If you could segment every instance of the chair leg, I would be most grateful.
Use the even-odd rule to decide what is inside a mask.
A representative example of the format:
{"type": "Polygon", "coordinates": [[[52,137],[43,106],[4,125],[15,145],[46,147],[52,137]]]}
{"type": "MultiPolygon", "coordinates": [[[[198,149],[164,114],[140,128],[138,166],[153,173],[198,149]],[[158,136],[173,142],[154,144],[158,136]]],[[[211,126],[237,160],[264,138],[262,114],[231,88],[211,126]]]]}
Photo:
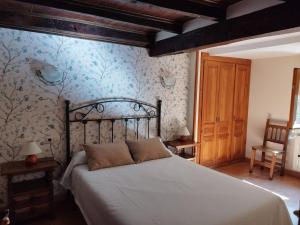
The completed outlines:
{"type": "Polygon", "coordinates": [[[255,163],[256,151],[255,149],[252,149],[251,158],[250,162],[250,166],[249,173],[252,173],[253,172],[253,168],[255,163]]]}
{"type": "Polygon", "coordinates": [[[276,166],[276,154],[273,153],[272,156],[272,160],[271,164],[270,171],[269,179],[272,180],[273,179],[275,164],[276,166]]]}
{"type": "Polygon", "coordinates": [[[285,175],[284,174],[285,168],[286,155],[287,154],[283,153],[281,162],[280,175],[281,176],[285,175]]]}
{"type": "Polygon", "coordinates": [[[284,176],[284,170],[285,170],[283,166],[280,168],[280,176],[284,176]]]}
{"type": "MultiPolygon", "coordinates": [[[[261,157],[261,162],[265,162],[265,152],[262,152],[261,157]]],[[[260,169],[263,170],[264,170],[264,166],[261,166],[260,169]]]]}

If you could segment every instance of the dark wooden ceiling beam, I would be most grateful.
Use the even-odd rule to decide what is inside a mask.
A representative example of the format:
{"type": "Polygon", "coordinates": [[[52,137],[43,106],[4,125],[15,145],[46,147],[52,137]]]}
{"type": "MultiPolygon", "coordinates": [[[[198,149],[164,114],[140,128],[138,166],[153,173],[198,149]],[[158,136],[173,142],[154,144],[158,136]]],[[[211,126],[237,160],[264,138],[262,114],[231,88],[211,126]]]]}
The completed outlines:
{"type": "Polygon", "coordinates": [[[300,15],[299,11],[300,5],[300,1],[294,0],[249,14],[224,21],[202,28],[197,29],[192,31],[156,42],[150,48],[149,52],[150,56],[158,56],[177,53],[191,49],[212,47],[226,43],[230,43],[259,35],[293,28],[300,27],[300,15]]]}
{"type": "Polygon", "coordinates": [[[134,25],[131,24],[121,23],[113,21],[108,21],[107,19],[100,17],[90,15],[74,13],[69,11],[61,10],[54,8],[39,6],[34,6],[33,8],[31,4],[26,4],[15,1],[7,0],[0,0],[0,10],[5,11],[13,12],[17,14],[19,13],[25,15],[53,19],[62,20],[71,22],[75,22],[97,26],[102,27],[110,28],[116,30],[121,30],[126,31],[132,33],[137,33],[146,35],[149,31],[149,29],[134,25]]]}
{"type": "Polygon", "coordinates": [[[175,33],[182,33],[182,24],[175,23],[174,21],[170,21],[165,19],[153,17],[146,15],[138,14],[107,7],[100,4],[96,6],[93,5],[83,4],[77,2],[66,0],[48,0],[44,1],[36,0],[18,0],[19,2],[28,3],[35,5],[44,6],[59,9],[70,11],[78,13],[96,16],[118,21],[134,24],[154,29],[161,30],[169,31],[175,33]]]}
{"type": "Polygon", "coordinates": [[[54,19],[44,18],[38,17],[0,10],[0,27],[12,28],[16,29],[39,32],[44,33],[48,33],[66,36],[79,38],[91,40],[97,40],[129,45],[142,47],[146,47],[149,43],[149,38],[145,35],[112,29],[110,28],[100,27],[87,24],[65,21],[54,19]]]}
{"type": "Polygon", "coordinates": [[[219,20],[224,19],[225,19],[226,15],[226,8],[214,6],[213,5],[202,2],[185,1],[179,0],[137,0],[137,1],[150,4],[164,8],[175,10],[192,14],[200,15],[215,18],[219,20]]]}

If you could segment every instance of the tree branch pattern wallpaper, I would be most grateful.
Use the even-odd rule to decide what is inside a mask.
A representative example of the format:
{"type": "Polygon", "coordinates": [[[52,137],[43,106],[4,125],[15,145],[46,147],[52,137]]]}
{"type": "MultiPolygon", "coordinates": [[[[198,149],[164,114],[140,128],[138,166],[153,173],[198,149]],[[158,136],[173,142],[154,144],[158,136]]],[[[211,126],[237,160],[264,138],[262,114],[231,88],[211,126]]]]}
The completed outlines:
{"type": "MultiPolygon", "coordinates": [[[[40,157],[52,156],[51,150],[56,160],[63,164],[65,156],[64,121],[64,100],[68,99],[74,104],[106,97],[126,97],[138,99],[155,104],[159,97],[162,101],[162,139],[172,138],[178,129],[179,123],[186,124],[190,57],[186,54],[156,58],[149,57],[146,49],[86,40],[7,29],[0,29],[0,162],[4,162],[21,159],[25,156],[19,155],[21,143],[32,140],[37,141],[43,151],[40,157]],[[160,78],[163,74],[176,78],[175,87],[170,89],[161,86],[160,78]],[[39,72],[38,63],[44,64],[43,72],[39,72]],[[53,139],[50,149],[49,138],[53,139]],[[49,73],[52,69],[56,73],[49,73]]],[[[0,185],[0,203],[4,204],[6,200],[6,180],[1,176],[0,185]]]]}

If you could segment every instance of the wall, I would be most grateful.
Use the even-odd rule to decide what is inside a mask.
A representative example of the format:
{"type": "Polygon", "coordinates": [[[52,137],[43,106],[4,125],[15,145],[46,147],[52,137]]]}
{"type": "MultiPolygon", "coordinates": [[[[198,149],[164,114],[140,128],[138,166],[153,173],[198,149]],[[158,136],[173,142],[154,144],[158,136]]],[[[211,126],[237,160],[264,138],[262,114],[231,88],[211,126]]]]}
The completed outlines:
{"type": "Polygon", "coordinates": [[[194,96],[195,80],[195,76],[196,70],[195,72],[196,66],[196,51],[194,51],[190,53],[190,66],[189,83],[189,87],[188,94],[189,98],[188,99],[188,103],[187,126],[191,134],[193,131],[193,127],[194,101],[194,96]]]}
{"type": "MultiPolygon", "coordinates": [[[[178,128],[178,120],[185,125],[187,120],[187,100],[190,58],[188,54],[156,58],[150,58],[145,49],[106,43],[76,39],[65,37],[4,29],[0,29],[0,162],[21,159],[20,146],[24,141],[35,140],[40,144],[43,151],[42,156],[52,156],[46,139],[52,138],[54,155],[57,160],[63,163],[65,154],[64,143],[64,99],[69,99],[73,104],[105,97],[126,97],[135,98],[156,104],[157,97],[162,99],[162,139],[172,138],[178,128]],[[31,68],[32,63],[37,60],[53,65],[58,68],[56,74],[35,74],[31,68]],[[176,77],[176,86],[172,89],[168,89],[161,86],[160,75],[167,75],[176,77]]],[[[6,190],[3,177],[0,181],[0,203],[5,201],[6,190]]]]}
{"type": "MultiPolygon", "coordinates": [[[[293,70],[296,66],[300,68],[300,56],[293,56],[291,57],[274,58],[264,59],[257,59],[252,61],[252,67],[250,87],[249,112],[248,117],[247,154],[248,158],[251,150],[251,146],[262,144],[264,133],[265,123],[269,113],[272,118],[285,120],[289,119],[290,104],[291,92],[292,88],[293,70]]],[[[287,155],[287,168],[300,171],[300,167],[297,155],[299,152],[299,142],[298,138],[290,137],[287,155]]]]}

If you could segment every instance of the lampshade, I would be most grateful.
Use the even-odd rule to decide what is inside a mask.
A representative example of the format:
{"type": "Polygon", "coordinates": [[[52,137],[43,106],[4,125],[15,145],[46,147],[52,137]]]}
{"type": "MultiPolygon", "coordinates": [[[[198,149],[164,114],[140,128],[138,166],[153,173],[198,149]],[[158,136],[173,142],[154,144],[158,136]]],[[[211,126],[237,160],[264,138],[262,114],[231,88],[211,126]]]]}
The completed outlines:
{"type": "Polygon", "coordinates": [[[33,155],[38,154],[42,152],[40,148],[37,143],[32,141],[33,142],[27,142],[22,145],[22,148],[20,154],[23,155],[27,156],[28,155],[33,155]]]}
{"type": "Polygon", "coordinates": [[[189,136],[190,134],[190,133],[187,127],[185,126],[184,126],[180,128],[177,133],[178,136],[189,136]]]}

